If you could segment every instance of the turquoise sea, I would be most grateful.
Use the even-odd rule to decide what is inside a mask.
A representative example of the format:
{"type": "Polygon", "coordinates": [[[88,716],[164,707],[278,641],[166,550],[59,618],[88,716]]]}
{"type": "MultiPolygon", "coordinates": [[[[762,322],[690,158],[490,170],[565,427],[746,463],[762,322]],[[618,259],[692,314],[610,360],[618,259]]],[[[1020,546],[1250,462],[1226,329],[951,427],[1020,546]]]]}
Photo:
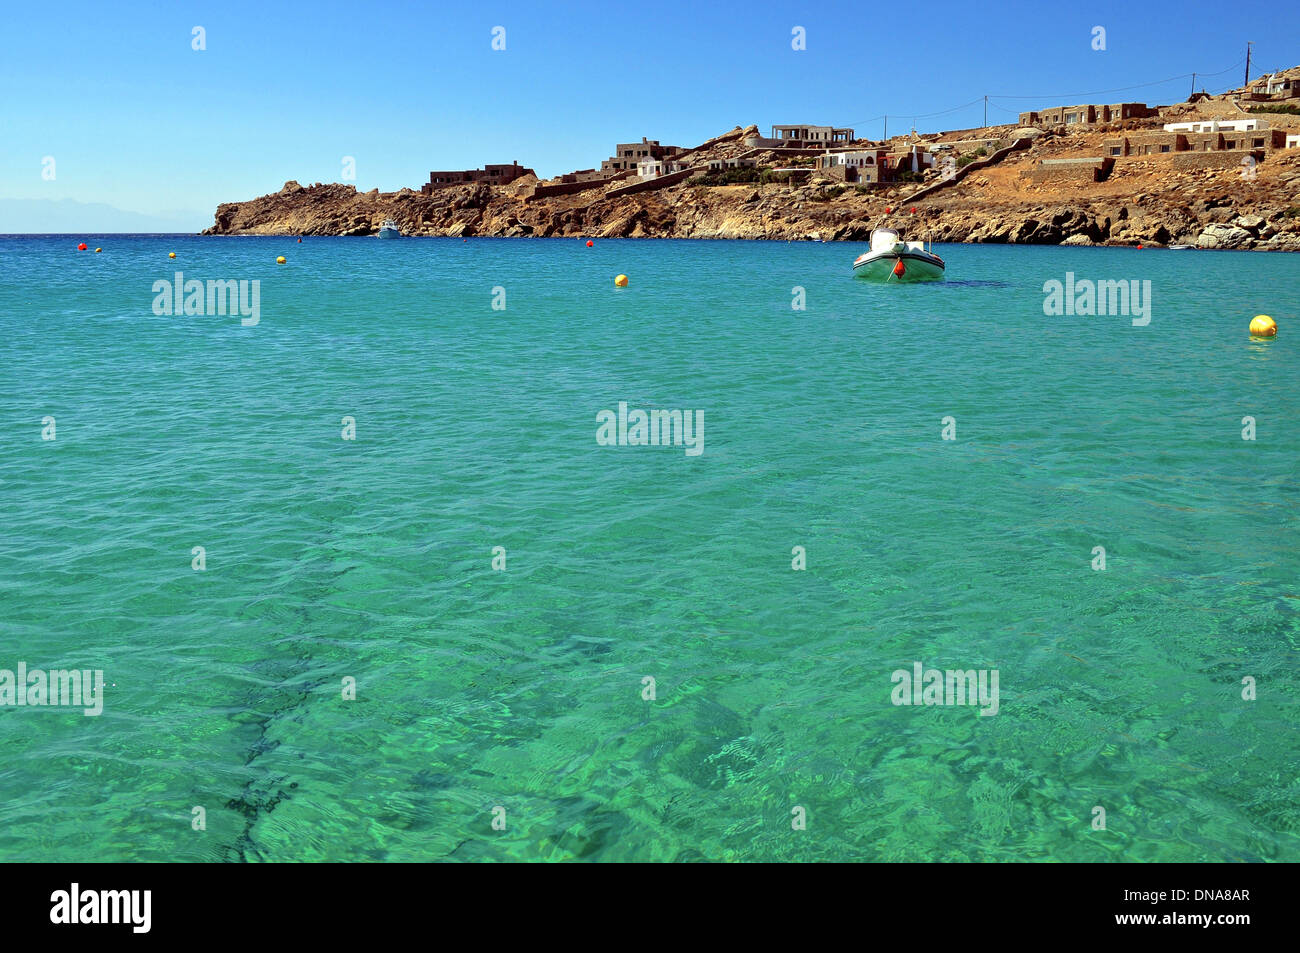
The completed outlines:
{"type": "Polygon", "coordinates": [[[102,715],[64,708],[0,707],[0,859],[37,861],[535,860],[1298,861],[1300,851],[1300,255],[1010,246],[939,246],[950,272],[944,284],[879,287],[850,274],[861,245],[675,241],[447,240],[137,237],[107,235],[0,239],[0,669],[103,669],[102,715]],[[1043,284],[1065,278],[1150,281],[1150,324],[1136,328],[1129,316],[1045,316],[1043,284]],[[237,316],[154,314],[155,284],[179,271],[188,279],[260,281],[259,324],[244,327],[237,316]],[[597,414],[620,406],[701,411],[705,448],[598,445],[597,414]],[[999,673],[999,708],[894,705],[892,672],[923,667],[999,673]],[[1252,340],[1246,326],[1257,312],[1279,319],[1276,339],[1252,340]]]}

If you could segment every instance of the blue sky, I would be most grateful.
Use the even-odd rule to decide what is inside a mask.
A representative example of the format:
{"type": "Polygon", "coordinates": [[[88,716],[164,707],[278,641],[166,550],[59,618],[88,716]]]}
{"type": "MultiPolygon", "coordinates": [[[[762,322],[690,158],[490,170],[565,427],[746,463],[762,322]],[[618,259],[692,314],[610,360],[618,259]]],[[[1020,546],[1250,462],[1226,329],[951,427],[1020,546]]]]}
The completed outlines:
{"type": "Polygon", "coordinates": [[[933,130],[981,125],[983,102],[942,115],[931,115],[990,94],[989,122],[1014,120],[1016,111],[1070,101],[1178,102],[1190,91],[1189,77],[1093,97],[1072,95],[1132,87],[1198,71],[1211,91],[1241,84],[1247,40],[1256,41],[1253,73],[1300,64],[1300,13],[1294,3],[1257,4],[1245,16],[1220,3],[1159,0],[1055,7],[1041,2],[955,3],[943,0],[879,3],[518,3],[314,2],[10,4],[0,43],[0,199],[70,199],[155,215],[172,215],[194,230],[209,225],[217,202],[246,199],[278,189],[285,181],[341,181],[344,156],[354,156],[358,189],[418,187],[431,171],[518,160],[544,176],[600,164],[616,143],[645,136],[688,146],[737,125],[806,122],[855,126],[860,134],[881,135],[881,114],[890,115],[890,131],[933,130]],[[1106,29],[1106,50],[1092,49],[1093,26],[1106,29]],[[505,51],[491,49],[494,26],[505,27],[505,51]],[[806,30],[806,50],[791,49],[793,27],[806,30]],[[195,25],[205,30],[206,50],[191,49],[195,25]],[[53,181],[41,176],[46,156],[55,160],[53,181]]]}

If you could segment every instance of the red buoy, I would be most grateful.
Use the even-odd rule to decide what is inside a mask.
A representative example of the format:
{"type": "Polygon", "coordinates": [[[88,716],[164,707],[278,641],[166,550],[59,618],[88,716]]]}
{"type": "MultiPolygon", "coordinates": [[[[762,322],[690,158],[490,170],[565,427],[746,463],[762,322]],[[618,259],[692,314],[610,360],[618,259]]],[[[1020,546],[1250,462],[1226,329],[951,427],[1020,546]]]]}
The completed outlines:
{"type": "Polygon", "coordinates": [[[88,247],[86,243],[80,243],[77,245],[77,249],[82,251],[87,250],[88,247]]]}
{"type": "Polygon", "coordinates": [[[587,247],[593,247],[593,241],[589,240],[586,243],[587,247]]]}
{"type": "Polygon", "coordinates": [[[902,259],[898,259],[893,270],[893,274],[900,277],[904,275],[906,270],[902,259]]]}

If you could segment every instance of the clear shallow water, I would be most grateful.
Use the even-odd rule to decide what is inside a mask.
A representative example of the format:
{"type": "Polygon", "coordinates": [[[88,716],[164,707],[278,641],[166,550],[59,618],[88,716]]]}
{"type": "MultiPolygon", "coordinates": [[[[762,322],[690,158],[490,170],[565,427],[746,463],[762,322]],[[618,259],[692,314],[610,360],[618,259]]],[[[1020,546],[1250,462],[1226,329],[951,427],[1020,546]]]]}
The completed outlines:
{"type": "Polygon", "coordinates": [[[102,237],[78,254],[75,238],[0,239],[0,667],[101,667],[111,685],[100,718],[54,710],[0,708],[0,858],[35,860],[545,859],[1300,860],[1296,669],[1300,639],[1300,255],[948,245],[946,284],[879,288],[850,276],[861,245],[619,241],[235,239],[102,237]],[[1044,317],[1042,283],[1070,272],[1093,279],[1150,279],[1155,300],[1147,328],[1122,317],[1044,317]],[[181,269],[188,279],[261,279],[261,324],[244,329],[234,317],[155,317],[152,283],[181,269]],[[913,665],[1000,671],[1000,711],[891,705],[891,672],[913,665]],[[597,446],[596,413],[629,406],[704,410],[705,449],[597,446]],[[1279,318],[1279,338],[1253,343],[1245,326],[1258,311],[1279,318]],[[1258,701],[1240,699],[1242,677],[1258,679],[1258,701]],[[340,439],[342,416],[357,418],[356,442],[340,439]],[[1258,439],[1241,440],[1242,416],[1257,417],[1258,439]],[[791,571],[793,546],[807,547],[807,571],[791,571]],[[507,571],[491,571],[492,547],[507,548],[507,571]],[[793,806],[807,808],[808,830],[791,831],[793,806]],[[57,441],[41,441],[43,416],[57,418],[57,441]],[[207,809],[207,831],[190,830],[193,806],[207,809]],[[1107,547],[1107,571],[1089,568],[1096,545],[1107,547]],[[1091,830],[1094,805],[1106,808],[1108,831],[1091,830]],[[344,676],[357,678],[357,700],[339,698],[344,676]],[[939,439],[946,415],[957,419],[957,441],[939,439]],[[207,571],[189,568],[196,545],[207,548],[207,571]],[[657,701],[642,701],[642,677],[656,678],[657,701]],[[793,286],[806,289],[807,311],[791,310],[793,286]],[[495,805],[507,808],[507,830],[490,828],[495,805]],[[492,310],[493,287],[505,287],[507,310],[492,310]]]}

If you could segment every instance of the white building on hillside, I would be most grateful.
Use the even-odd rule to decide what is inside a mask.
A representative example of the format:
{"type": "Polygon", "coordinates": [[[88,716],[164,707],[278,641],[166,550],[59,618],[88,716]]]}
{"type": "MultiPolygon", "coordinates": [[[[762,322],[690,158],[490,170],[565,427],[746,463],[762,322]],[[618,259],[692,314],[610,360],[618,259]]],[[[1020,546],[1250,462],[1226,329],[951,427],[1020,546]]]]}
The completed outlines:
{"type": "Polygon", "coordinates": [[[681,162],[667,159],[643,158],[637,164],[638,179],[645,180],[657,178],[662,175],[670,174],[682,170],[681,162]]]}
{"type": "Polygon", "coordinates": [[[1267,120],[1250,118],[1240,119],[1217,119],[1170,123],[1165,124],[1163,128],[1167,132],[1211,133],[1218,132],[1241,132],[1261,130],[1269,128],[1267,120]]]}

